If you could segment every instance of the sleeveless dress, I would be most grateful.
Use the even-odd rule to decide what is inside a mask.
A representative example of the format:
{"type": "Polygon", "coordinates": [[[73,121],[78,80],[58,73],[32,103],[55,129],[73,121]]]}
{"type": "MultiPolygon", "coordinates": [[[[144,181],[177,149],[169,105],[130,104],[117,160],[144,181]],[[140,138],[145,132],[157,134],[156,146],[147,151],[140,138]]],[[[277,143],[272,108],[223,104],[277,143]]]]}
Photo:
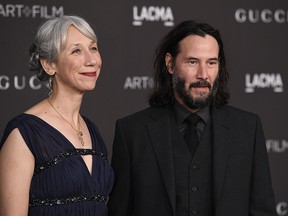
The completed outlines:
{"type": "Polygon", "coordinates": [[[0,149],[10,133],[13,129],[18,128],[22,136],[33,155],[35,159],[35,168],[30,189],[29,216],[103,216],[108,215],[106,203],[114,182],[114,176],[113,171],[107,159],[107,150],[104,142],[96,126],[88,119],[82,116],[86,123],[90,133],[92,141],[92,149],[76,149],[66,137],[53,127],[37,116],[23,113],[12,119],[7,125],[2,139],[0,143],[0,149]],[[93,155],[92,173],[90,173],[81,155],[93,155]]]}

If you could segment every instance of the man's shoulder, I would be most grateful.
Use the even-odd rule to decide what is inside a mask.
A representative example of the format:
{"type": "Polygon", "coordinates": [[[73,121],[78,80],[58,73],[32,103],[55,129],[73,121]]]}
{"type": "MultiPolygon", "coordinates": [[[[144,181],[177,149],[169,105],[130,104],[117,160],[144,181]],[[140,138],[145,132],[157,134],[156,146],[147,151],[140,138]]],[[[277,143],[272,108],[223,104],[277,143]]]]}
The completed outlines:
{"type": "Polygon", "coordinates": [[[214,110],[214,115],[219,117],[220,118],[229,119],[233,119],[235,122],[238,118],[240,121],[243,120],[255,119],[259,118],[257,114],[250,111],[233,106],[229,105],[225,105],[217,109],[216,107],[214,110]]]}
{"type": "Polygon", "coordinates": [[[154,107],[148,107],[144,109],[137,111],[131,114],[125,116],[119,119],[118,121],[125,122],[137,122],[144,121],[148,119],[153,119],[158,118],[162,116],[166,116],[168,111],[169,113],[171,109],[167,106],[156,107],[152,106],[154,107]]]}
{"type": "Polygon", "coordinates": [[[250,115],[254,115],[256,114],[252,112],[241,108],[236,107],[232,105],[225,105],[219,108],[216,108],[216,110],[221,110],[219,111],[234,113],[238,114],[239,112],[239,114],[250,115]]]}

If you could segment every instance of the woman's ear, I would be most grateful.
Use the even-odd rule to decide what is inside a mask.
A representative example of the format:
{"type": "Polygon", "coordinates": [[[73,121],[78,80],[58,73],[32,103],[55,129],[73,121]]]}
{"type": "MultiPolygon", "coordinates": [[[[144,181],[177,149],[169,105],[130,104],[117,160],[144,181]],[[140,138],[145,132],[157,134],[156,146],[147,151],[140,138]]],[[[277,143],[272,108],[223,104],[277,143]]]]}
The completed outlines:
{"type": "Polygon", "coordinates": [[[55,68],[55,64],[48,61],[49,60],[44,59],[40,59],[40,62],[43,68],[48,75],[52,76],[54,75],[56,71],[55,68]]]}
{"type": "Polygon", "coordinates": [[[172,74],[173,74],[174,70],[173,69],[173,58],[170,53],[166,53],[165,57],[165,61],[166,67],[169,73],[172,74]]]}

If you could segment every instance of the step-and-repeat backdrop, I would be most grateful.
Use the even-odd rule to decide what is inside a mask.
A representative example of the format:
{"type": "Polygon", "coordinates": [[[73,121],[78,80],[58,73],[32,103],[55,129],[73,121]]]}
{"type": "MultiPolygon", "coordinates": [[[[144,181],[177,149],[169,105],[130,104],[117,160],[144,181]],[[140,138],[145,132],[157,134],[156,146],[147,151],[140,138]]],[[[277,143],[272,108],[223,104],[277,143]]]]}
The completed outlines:
{"type": "Polygon", "coordinates": [[[231,78],[229,87],[231,94],[230,104],[249,111],[259,114],[262,120],[266,136],[266,143],[269,156],[273,185],[276,197],[276,207],[279,216],[288,215],[288,134],[287,125],[288,95],[287,91],[288,69],[288,0],[282,0],[236,0],[232,1],[218,0],[204,0],[200,1],[190,0],[140,0],[118,1],[97,1],[83,0],[79,1],[49,0],[31,0],[27,1],[1,0],[0,5],[0,101],[1,112],[0,131],[1,137],[5,126],[12,117],[24,111],[39,101],[47,97],[48,93],[47,87],[38,82],[28,70],[28,49],[33,40],[37,28],[45,19],[62,15],[79,15],[86,19],[96,31],[99,41],[99,46],[103,61],[102,71],[95,90],[86,94],[83,102],[82,113],[94,121],[98,126],[106,142],[111,157],[115,120],[119,118],[144,108],[148,106],[147,98],[153,86],[152,72],[155,48],[161,38],[176,24],[184,20],[189,19],[206,22],[219,29],[222,35],[231,78]]]}

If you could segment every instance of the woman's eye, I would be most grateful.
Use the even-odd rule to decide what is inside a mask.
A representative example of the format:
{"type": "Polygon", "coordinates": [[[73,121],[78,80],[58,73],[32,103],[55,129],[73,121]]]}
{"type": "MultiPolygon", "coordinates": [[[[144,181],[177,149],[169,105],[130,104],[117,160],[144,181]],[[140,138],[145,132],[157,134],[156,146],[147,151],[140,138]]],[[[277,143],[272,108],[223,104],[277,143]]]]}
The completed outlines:
{"type": "Polygon", "coordinates": [[[99,49],[95,46],[96,47],[91,47],[91,50],[95,52],[99,51],[97,50],[99,49]]]}
{"type": "Polygon", "coordinates": [[[77,50],[73,50],[72,53],[73,54],[79,54],[81,52],[80,49],[75,49],[77,50]]]}

